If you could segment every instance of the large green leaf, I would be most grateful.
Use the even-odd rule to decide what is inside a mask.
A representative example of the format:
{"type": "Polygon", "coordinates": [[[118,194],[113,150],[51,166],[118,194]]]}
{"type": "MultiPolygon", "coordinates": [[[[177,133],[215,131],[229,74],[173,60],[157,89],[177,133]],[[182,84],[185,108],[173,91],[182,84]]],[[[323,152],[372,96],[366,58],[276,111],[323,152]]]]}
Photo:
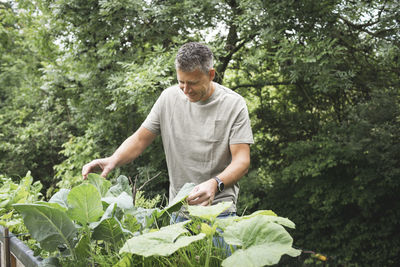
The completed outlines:
{"type": "Polygon", "coordinates": [[[222,266],[258,266],[273,265],[278,263],[282,255],[287,254],[294,257],[300,255],[300,251],[292,248],[293,239],[285,229],[284,227],[271,221],[267,216],[259,215],[249,219],[240,221],[226,228],[223,234],[225,242],[231,245],[241,246],[241,248],[236,251],[222,262],[222,266]]]}
{"type": "Polygon", "coordinates": [[[108,196],[114,197],[118,197],[122,192],[126,192],[129,195],[133,194],[132,193],[132,188],[127,177],[122,175],[117,178],[117,182],[114,186],[110,187],[105,196],[110,197],[108,196]]]}
{"type": "Polygon", "coordinates": [[[114,245],[121,241],[124,235],[121,224],[118,221],[115,217],[113,217],[106,219],[101,221],[101,222],[93,231],[92,238],[95,240],[103,240],[110,243],[114,244],[114,245]]]}
{"type": "Polygon", "coordinates": [[[129,214],[133,215],[136,219],[139,224],[141,224],[143,229],[151,227],[154,223],[156,219],[165,214],[165,213],[157,208],[149,209],[140,208],[140,207],[135,210],[131,210],[129,214]]]}
{"type": "Polygon", "coordinates": [[[98,190],[100,193],[102,197],[104,197],[108,191],[111,185],[111,182],[108,180],[97,174],[93,173],[89,173],[88,178],[89,183],[93,184],[98,190]]]}
{"type": "Polygon", "coordinates": [[[123,191],[117,196],[107,196],[102,198],[101,200],[109,204],[110,206],[112,203],[116,203],[119,208],[125,210],[129,210],[134,208],[133,203],[133,199],[131,195],[129,195],[124,191],[123,191]]]}
{"type": "Polygon", "coordinates": [[[168,256],[170,255],[179,249],[187,246],[193,242],[203,239],[206,235],[202,233],[195,236],[188,236],[183,234],[189,233],[184,226],[187,222],[183,222],[181,223],[175,224],[161,228],[159,231],[147,233],[139,236],[136,236],[128,240],[121,249],[120,253],[126,252],[135,254],[147,257],[152,256],[168,256]]]}
{"type": "Polygon", "coordinates": [[[273,211],[269,210],[259,210],[249,215],[240,217],[238,216],[234,216],[226,218],[221,219],[217,218],[216,223],[218,227],[219,228],[223,230],[227,227],[235,223],[243,220],[247,220],[254,217],[262,215],[269,220],[269,221],[274,222],[289,228],[295,228],[295,224],[290,220],[287,218],[280,217],[276,215],[273,211]]]}
{"type": "Polygon", "coordinates": [[[211,221],[214,221],[217,217],[219,215],[226,210],[232,206],[232,202],[222,202],[215,205],[209,206],[188,206],[188,210],[190,215],[204,219],[211,221]]]}
{"type": "Polygon", "coordinates": [[[166,208],[166,211],[167,209],[169,213],[176,211],[178,211],[181,207],[183,202],[188,196],[195,186],[195,184],[193,183],[186,183],[179,191],[177,195],[175,197],[169,204],[166,208]]]}
{"type": "Polygon", "coordinates": [[[92,229],[96,228],[101,222],[103,220],[113,217],[116,211],[117,207],[116,203],[113,203],[109,205],[103,214],[100,220],[95,222],[90,223],[89,226],[92,229]]]}
{"type": "Polygon", "coordinates": [[[237,222],[237,220],[241,217],[235,216],[228,216],[230,217],[221,218],[217,218],[215,222],[215,225],[220,229],[224,231],[227,227],[237,222]]]}
{"type": "Polygon", "coordinates": [[[71,218],[83,225],[85,225],[88,223],[97,221],[101,217],[103,213],[103,209],[101,201],[101,196],[95,185],[85,183],[80,185],[73,188],[68,195],[68,203],[69,207],[68,214],[71,218]]]}
{"type": "Polygon", "coordinates": [[[38,241],[43,249],[51,252],[56,250],[58,246],[66,245],[71,250],[73,247],[73,239],[77,231],[73,223],[66,213],[56,208],[50,206],[41,204],[15,204],[14,207],[22,216],[25,224],[33,238],[38,241]]]}
{"type": "Polygon", "coordinates": [[[262,215],[277,216],[277,214],[271,210],[260,210],[256,211],[249,215],[241,217],[244,218],[250,218],[258,215],[262,215]]]}
{"type": "Polygon", "coordinates": [[[37,201],[37,202],[34,203],[37,204],[38,204],[46,206],[57,209],[63,212],[67,212],[67,208],[63,206],[58,203],[48,202],[41,201],[37,201]]]}
{"type": "Polygon", "coordinates": [[[166,207],[161,211],[156,213],[157,221],[160,225],[165,225],[169,223],[170,219],[170,215],[174,212],[179,211],[184,203],[185,200],[188,196],[195,186],[195,184],[193,183],[186,183],[179,191],[175,198],[171,201],[167,207],[166,207]]]}
{"type": "Polygon", "coordinates": [[[76,253],[78,259],[84,259],[90,257],[90,236],[88,235],[82,235],[81,234],[80,239],[76,245],[75,249],[76,253]]]}
{"type": "Polygon", "coordinates": [[[68,200],[67,202],[69,191],[70,193],[70,189],[61,189],[50,198],[49,203],[57,203],[66,209],[68,209],[68,200]]]}
{"type": "Polygon", "coordinates": [[[290,220],[287,218],[277,216],[273,211],[269,210],[258,210],[249,215],[241,217],[237,217],[236,219],[237,221],[249,219],[257,216],[262,215],[266,217],[269,221],[277,223],[286,227],[294,229],[295,228],[295,224],[290,220]]]}
{"type": "Polygon", "coordinates": [[[92,238],[95,240],[103,240],[111,243],[115,245],[122,239],[125,233],[132,234],[132,233],[124,229],[118,219],[114,215],[115,211],[117,207],[115,203],[114,203],[108,207],[106,211],[103,215],[99,222],[95,222],[90,225],[93,229],[92,238]]]}

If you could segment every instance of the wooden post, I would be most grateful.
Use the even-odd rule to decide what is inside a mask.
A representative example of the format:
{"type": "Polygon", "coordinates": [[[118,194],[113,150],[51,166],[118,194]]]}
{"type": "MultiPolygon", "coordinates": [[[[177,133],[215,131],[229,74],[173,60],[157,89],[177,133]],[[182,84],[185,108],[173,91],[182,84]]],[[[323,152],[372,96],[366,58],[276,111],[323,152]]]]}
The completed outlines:
{"type": "Polygon", "coordinates": [[[11,267],[11,261],[10,244],[9,230],[8,228],[4,228],[4,251],[5,263],[6,267],[11,267]]]}

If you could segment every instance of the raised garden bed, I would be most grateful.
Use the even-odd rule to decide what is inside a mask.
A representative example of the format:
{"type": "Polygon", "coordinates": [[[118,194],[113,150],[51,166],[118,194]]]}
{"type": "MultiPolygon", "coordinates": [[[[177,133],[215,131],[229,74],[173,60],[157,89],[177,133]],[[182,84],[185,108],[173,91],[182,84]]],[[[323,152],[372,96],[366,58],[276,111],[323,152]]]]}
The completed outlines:
{"type": "Polygon", "coordinates": [[[4,227],[0,226],[0,266],[9,267],[23,267],[21,266],[32,267],[37,266],[41,263],[41,258],[35,257],[33,251],[14,235],[7,230],[9,229],[4,227]]]}

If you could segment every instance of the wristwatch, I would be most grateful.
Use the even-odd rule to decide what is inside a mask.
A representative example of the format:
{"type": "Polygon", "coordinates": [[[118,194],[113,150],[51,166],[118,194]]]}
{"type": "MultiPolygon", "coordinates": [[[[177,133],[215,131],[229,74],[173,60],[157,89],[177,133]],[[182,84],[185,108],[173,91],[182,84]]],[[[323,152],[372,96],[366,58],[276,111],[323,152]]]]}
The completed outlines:
{"type": "Polygon", "coordinates": [[[213,177],[217,182],[217,187],[219,192],[222,192],[224,189],[224,183],[216,176],[214,177],[213,177]]]}

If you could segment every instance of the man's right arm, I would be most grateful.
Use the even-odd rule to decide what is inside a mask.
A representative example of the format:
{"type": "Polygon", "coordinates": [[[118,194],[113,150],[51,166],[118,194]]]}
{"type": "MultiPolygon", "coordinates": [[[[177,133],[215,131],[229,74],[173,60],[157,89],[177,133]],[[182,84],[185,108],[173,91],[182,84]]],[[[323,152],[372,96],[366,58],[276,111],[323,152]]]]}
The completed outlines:
{"type": "Polygon", "coordinates": [[[98,159],[94,160],[87,164],[83,166],[82,171],[82,175],[85,180],[90,172],[101,172],[101,176],[106,177],[109,172],[115,168],[121,166],[130,162],[134,160],[144,151],[147,146],[151,144],[157,135],[153,133],[149,130],[141,126],[134,134],[127,138],[113,154],[112,156],[106,158],[98,159]]]}

